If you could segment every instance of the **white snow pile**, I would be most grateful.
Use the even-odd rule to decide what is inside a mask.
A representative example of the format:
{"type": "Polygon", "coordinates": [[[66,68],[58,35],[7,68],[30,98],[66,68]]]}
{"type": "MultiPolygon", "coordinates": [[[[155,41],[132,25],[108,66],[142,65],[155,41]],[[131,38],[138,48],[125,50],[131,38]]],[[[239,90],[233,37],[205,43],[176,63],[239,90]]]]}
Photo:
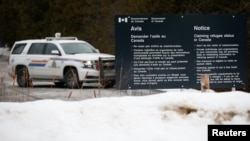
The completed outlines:
{"type": "Polygon", "coordinates": [[[0,103],[0,140],[3,141],[207,141],[207,128],[209,124],[250,124],[250,97],[249,93],[242,92],[238,91],[218,93],[214,92],[203,93],[193,90],[187,90],[185,91],[177,91],[145,96],[131,96],[113,97],[99,98],[80,101],[43,100],[30,102],[18,103],[0,103]]]}

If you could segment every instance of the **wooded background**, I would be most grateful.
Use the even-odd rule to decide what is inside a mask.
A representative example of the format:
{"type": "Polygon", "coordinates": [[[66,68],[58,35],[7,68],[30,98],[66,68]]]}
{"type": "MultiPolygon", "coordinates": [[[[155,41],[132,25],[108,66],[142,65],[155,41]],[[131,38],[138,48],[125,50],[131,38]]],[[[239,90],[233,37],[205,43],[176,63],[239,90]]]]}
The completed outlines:
{"type": "MultiPolygon", "coordinates": [[[[149,14],[164,14],[162,15],[174,14],[244,14],[248,16],[248,57],[250,50],[249,44],[250,40],[249,32],[250,26],[249,18],[250,14],[250,0],[38,0],[0,0],[0,41],[3,45],[7,44],[11,47],[16,40],[31,39],[40,39],[49,36],[53,36],[57,32],[61,32],[62,36],[75,36],[79,39],[88,41],[102,52],[113,54],[115,53],[115,37],[114,33],[115,27],[115,15],[149,14]]],[[[250,86],[248,83],[246,90],[250,91],[250,86]]],[[[248,76],[248,80],[250,80],[250,76],[248,76]]]]}

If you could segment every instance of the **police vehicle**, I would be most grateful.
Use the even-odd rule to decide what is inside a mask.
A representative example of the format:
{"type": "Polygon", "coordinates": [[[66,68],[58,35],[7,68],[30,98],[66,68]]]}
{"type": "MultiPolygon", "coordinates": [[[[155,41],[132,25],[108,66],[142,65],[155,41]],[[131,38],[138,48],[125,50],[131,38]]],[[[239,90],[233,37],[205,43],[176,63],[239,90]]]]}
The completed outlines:
{"type": "Polygon", "coordinates": [[[54,37],[47,37],[44,39],[39,39],[16,41],[10,51],[9,62],[7,69],[10,77],[17,81],[18,86],[22,87],[26,87],[31,86],[33,81],[47,81],[55,83],[57,85],[65,85],[69,88],[81,88],[83,83],[98,83],[104,87],[113,87],[115,84],[115,55],[100,53],[98,49],[94,48],[92,45],[87,42],[82,40],[78,40],[77,37],[61,37],[61,33],[56,33],[54,37]]]}

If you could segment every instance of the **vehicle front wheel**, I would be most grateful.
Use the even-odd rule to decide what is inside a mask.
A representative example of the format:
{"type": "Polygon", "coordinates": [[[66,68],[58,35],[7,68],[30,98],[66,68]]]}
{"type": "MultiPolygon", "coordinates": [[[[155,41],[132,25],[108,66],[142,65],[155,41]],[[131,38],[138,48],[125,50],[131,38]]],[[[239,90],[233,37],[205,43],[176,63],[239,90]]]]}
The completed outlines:
{"type": "Polygon", "coordinates": [[[17,82],[19,87],[29,87],[30,85],[30,81],[28,69],[25,67],[22,68],[17,71],[17,82]]]}
{"type": "Polygon", "coordinates": [[[64,76],[65,83],[68,88],[79,88],[81,87],[78,76],[77,71],[76,69],[71,69],[67,70],[67,71],[64,76]]]}

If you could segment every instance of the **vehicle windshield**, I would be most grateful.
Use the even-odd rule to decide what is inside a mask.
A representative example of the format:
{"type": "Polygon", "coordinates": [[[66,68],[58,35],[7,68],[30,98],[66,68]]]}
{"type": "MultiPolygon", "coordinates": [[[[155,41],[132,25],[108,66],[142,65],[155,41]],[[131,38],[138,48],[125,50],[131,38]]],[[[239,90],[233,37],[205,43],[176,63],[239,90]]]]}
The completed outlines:
{"type": "Polygon", "coordinates": [[[89,44],[85,43],[63,43],[59,44],[61,45],[66,55],[67,54],[74,54],[89,53],[98,53],[96,49],[89,44]]]}

